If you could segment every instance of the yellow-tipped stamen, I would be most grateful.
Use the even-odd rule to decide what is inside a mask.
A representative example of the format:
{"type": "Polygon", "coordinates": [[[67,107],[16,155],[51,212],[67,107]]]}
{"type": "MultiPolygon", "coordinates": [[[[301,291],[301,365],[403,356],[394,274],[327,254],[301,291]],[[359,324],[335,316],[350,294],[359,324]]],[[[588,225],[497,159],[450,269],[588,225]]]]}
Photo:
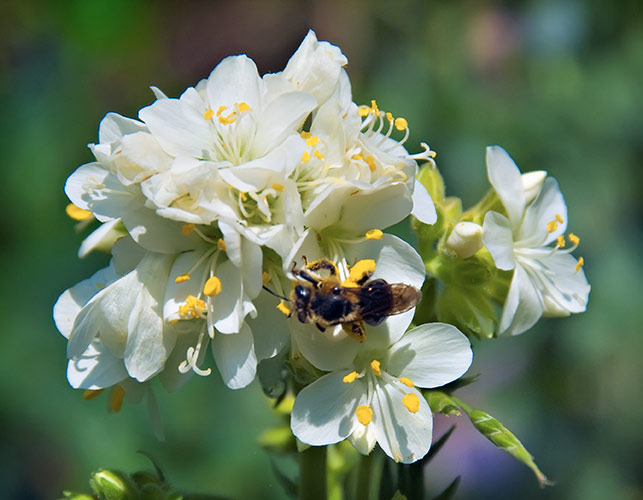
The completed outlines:
{"type": "Polygon", "coordinates": [[[243,102],[242,102],[238,104],[238,109],[240,113],[251,110],[251,108],[247,103],[243,102]]]}
{"type": "Polygon", "coordinates": [[[351,159],[359,161],[363,161],[364,159],[362,155],[360,154],[354,154],[351,158],[351,159]]]}
{"type": "Polygon", "coordinates": [[[307,139],[311,137],[312,136],[311,132],[307,131],[302,131],[300,134],[300,135],[303,139],[307,139]]]}
{"type": "Polygon", "coordinates": [[[113,387],[110,395],[109,406],[110,410],[115,413],[118,413],[120,410],[124,401],[125,391],[119,384],[113,387]]]}
{"type": "Polygon", "coordinates": [[[265,285],[269,282],[271,278],[269,273],[264,271],[262,274],[262,284],[265,285]]]}
{"type": "Polygon", "coordinates": [[[203,292],[206,296],[211,297],[217,296],[222,290],[222,285],[220,279],[216,276],[211,276],[204,285],[203,292]]]}
{"type": "Polygon", "coordinates": [[[309,161],[311,158],[310,154],[306,151],[302,154],[301,161],[305,163],[309,161]]]}
{"type": "Polygon", "coordinates": [[[557,247],[562,248],[564,248],[566,244],[565,239],[563,235],[559,235],[557,238],[557,247]]]}
{"type": "Polygon", "coordinates": [[[409,378],[403,377],[399,379],[401,383],[410,388],[416,387],[415,386],[415,385],[409,378]]]}
{"type": "Polygon", "coordinates": [[[550,233],[555,232],[558,227],[558,221],[556,220],[551,220],[553,221],[548,222],[546,226],[547,232],[550,233]]]}
{"type": "Polygon", "coordinates": [[[217,241],[217,245],[218,249],[225,252],[227,249],[226,244],[223,238],[219,238],[217,241]]]}
{"type": "Polygon", "coordinates": [[[366,240],[381,240],[383,236],[383,232],[381,230],[377,229],[371,229],[365,233],[365,236],[366,240]]]}
{"type": "Polygon", "coordinates": [[[367,106],[360,106],[358,110],[360,117],[364,118],[364,117],[368,116],[372,109],[367,106]]]}
{"type": "Polygon", "coordinates": [[[243,202],[247,201],[247,196],[245,192],[239,192],[239,195],[241,199],[243,202]]]}
{"type": "Polygon", "coordinates": [[[385,113],[385,117],[389,123],[394,121],[392,113],[388,112],[385,113]]]}
{"type": "Polygon", "coordinates": [[[273,185],[272,183],[272,188],[276,191],[281,193],[282,192],[286,189],[285,188],[283,184],[278,183],[274,183],[273,185]]]}
{"type": "Polygon", "coordinates": [[[370,364],[371,369],[376,376],[381,376],[381,369],[380,367],[381,363],[377,360],[373,360],[370,364]]]}
{"type": "Polygon", "coordinates": [[[213,110],[210,108],[208,108],[204,113],[204,120],[206,121],[210,121],[214,115],[215,114],[213,110]]]}
{"type": "Polygon", "coordinates": [[[580,241],[580,238],[576,235],[574,233],[570,233],[568,236],[569,241],[574,245],[579,245],[580,241]]]}
{"type": "Polygon", "coordinates": [[[579,257],[575,267],[575,270],[578,272],[583,267],[584,263],[584,259],[583,257],[579,257]]]}
{"type": "Polygon", "coordinates": [[[395,119],[395,124],[394,122],[395,127],[398,131],[402,131],[407,129],[408,128],[408,124],[407,120],[401,117],[399,117],[395,119]]]}
{"type": "Polygon", "coordinates": [[[93,217],[92,212],[81,208],[77,206],[72,203],[70,203],[65,207],[65,211],[68,216],[74,220],[79,221],[83,221],[93,217]]]}
{"type": "Polygon", "coordinates": [[[317,150],[316,149],[313,153],[313,157],[314,156],[320,160],[323,160],[324,158],[323,154],[321,153],[317,150]]]}
{"type": "Polygon", "coordinates": [[[224,105],[220,105],[217,110],[216,112],[216,116],[219,117],[222,113],[223,111],[227,109],[227,106],[224,105]]]}
{"type": "Polygon", "coordinates": [[[376,116],[380,116],[380,111],[376,102],[377,101],[373,99],[372,101],[371,99],[371,109],[372,111],[376,116]]]}
{"type": "Polygon", "coordinates": [[[181,319],[193,319],[201,317],[201,313],[205,312],[206,305],[204,301],[192,295],[188,295],[185,300],[185,304],[179,306],[178,311],[181,319]]]}
{"type": "Polygon", "coordinates": [[[284,301],[281,301],[276,307],[280,312],[286,316],[290,316],[291,312],[291,310],[286,304],[284,301]]]}
{"type": "Polygon", "coordinates": [[[351,372],[345,376],[342,379],[344,383],[353,383],[358,377],[358,372],[354,371],[351,372]]]}
{"type": "Polygon", "coordinates": [[[83,392],[82,398],[86,401],[91,400],[97,397],[104,392],[104,389],[90,390],[92,389],[87,389],[83,392]]]}
{"type": "Polygon", "coordinates": [[[420,402],[418,396],[414,393],[408,393],[402,398],[402,402],[409,412],[414,413],[418,413],[420,406],[420,402]]]}
{"type": "Polygon", "coordinates": [[[315,147],[319,142],[319,137],[315,136],[311,136],[306,139],[306,145],[310,146],[311,147],[315,147]]]}
{"type": "Polygon", "coordinates": [[[197,225],[190,223],[186,223],[188,224],[183,224],[181,228],[181,233],[186,236],[190,235],[195,229],[197,225]]]}
{"type": "Polygon", "coordinates": [[[562,224],[563,222],[564,224],[564,220],[560,214],[556,214],[555,217],[556,221],[557,221],[562,224]]]}
{"type": "Polygon", "coordinates": [[[375,162],[374,157],[369,155],[364,160],[367,164],[371,172],[373,172],[375,171],[377,167],[375,162]]]}
{"type": "Polygon", "coordinates": [[[175,283],[179,284],[182,283],[186,282],[190,280],[190,274],[188,273],[184,273],[180,275],[178,275],[175,279],[175,283]]]}
{"type": "Polygon", "coordinates": [[[357,407],[355,414],[358,420],[362,425],[366,426],[371,422],[373,415],[373,411],[370,406],[365,405],[361,405],[357,407]]]}

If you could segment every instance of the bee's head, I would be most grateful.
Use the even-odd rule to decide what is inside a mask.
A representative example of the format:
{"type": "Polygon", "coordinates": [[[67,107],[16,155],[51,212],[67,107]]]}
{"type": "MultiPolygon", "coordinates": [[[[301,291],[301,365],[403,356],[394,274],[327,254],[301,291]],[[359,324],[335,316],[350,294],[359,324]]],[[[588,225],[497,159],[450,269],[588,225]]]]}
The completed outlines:
{"type": "Polygon", "coordinates": [[[311,290],[310,288],[300,284],[295,286],[294,292],[296,300],[301,302],[303,304],[307,304],[310,302],[311,294],[311,290]]]}
{"type": "Polygon", "coordinates": [[[297,312],[297,316],[300,322],[306,323],[308,319],[308,313],[310,301],[311,301],[312,291],[310,287],[300,284],[293,289],[292,296],[295,308],[297,312]]]}

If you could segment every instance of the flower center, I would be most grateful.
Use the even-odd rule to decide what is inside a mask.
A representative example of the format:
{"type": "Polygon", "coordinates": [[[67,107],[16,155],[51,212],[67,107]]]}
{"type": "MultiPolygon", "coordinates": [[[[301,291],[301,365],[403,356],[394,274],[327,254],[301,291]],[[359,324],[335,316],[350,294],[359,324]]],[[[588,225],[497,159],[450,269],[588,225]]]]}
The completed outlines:
{"type": "Polygon", "coordinates": [[[209,122],[212,134],[214,150],[210,152],[212,157],[204,159],[216,161],[228,161],[233,165],[238,165],[244,163],[250,159],[251,148],[256,130],[256,124],[253,118],[251,106],[244,102],[237,102],[230,107],[222,105],[215,111],[209,107],[203,114],[203,120],[209,122]]]}

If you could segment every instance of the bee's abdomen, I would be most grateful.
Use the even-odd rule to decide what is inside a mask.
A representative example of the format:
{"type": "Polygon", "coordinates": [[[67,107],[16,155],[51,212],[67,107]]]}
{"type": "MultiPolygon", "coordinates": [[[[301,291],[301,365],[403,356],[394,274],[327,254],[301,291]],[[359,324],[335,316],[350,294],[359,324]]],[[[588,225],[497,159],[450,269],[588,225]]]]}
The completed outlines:
{"type": "Polygon", "coordinates": [[[347,298],[337,295],[328,295],[316,294],[311,301],[311,309],[325,321],[330,325],[335,325],[340,323],[344,317],[345,317],[353,311],[354,305],[347,298]]]}
{"type": "Polygon", "coordinates": [[[381,279],[376,279],[366,284],[362,289],[360,295],[360,306],[364,321],[371,325],[376,325],[382,322],[384,318],[391,314],[394,302],[390,286],[387,282],[381,279]]]}

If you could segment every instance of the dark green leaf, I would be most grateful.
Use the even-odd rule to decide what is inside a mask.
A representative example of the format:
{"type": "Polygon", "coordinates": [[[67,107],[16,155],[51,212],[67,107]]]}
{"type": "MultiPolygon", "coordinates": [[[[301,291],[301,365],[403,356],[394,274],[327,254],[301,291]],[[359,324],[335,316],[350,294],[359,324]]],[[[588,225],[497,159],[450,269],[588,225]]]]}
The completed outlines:
{"type": "Polygon", "coordinates": [[[445,490],[432,500],[449,500],[453,499],[459,484],[461,476],[457,476],[453,481],[445,490]]]}

